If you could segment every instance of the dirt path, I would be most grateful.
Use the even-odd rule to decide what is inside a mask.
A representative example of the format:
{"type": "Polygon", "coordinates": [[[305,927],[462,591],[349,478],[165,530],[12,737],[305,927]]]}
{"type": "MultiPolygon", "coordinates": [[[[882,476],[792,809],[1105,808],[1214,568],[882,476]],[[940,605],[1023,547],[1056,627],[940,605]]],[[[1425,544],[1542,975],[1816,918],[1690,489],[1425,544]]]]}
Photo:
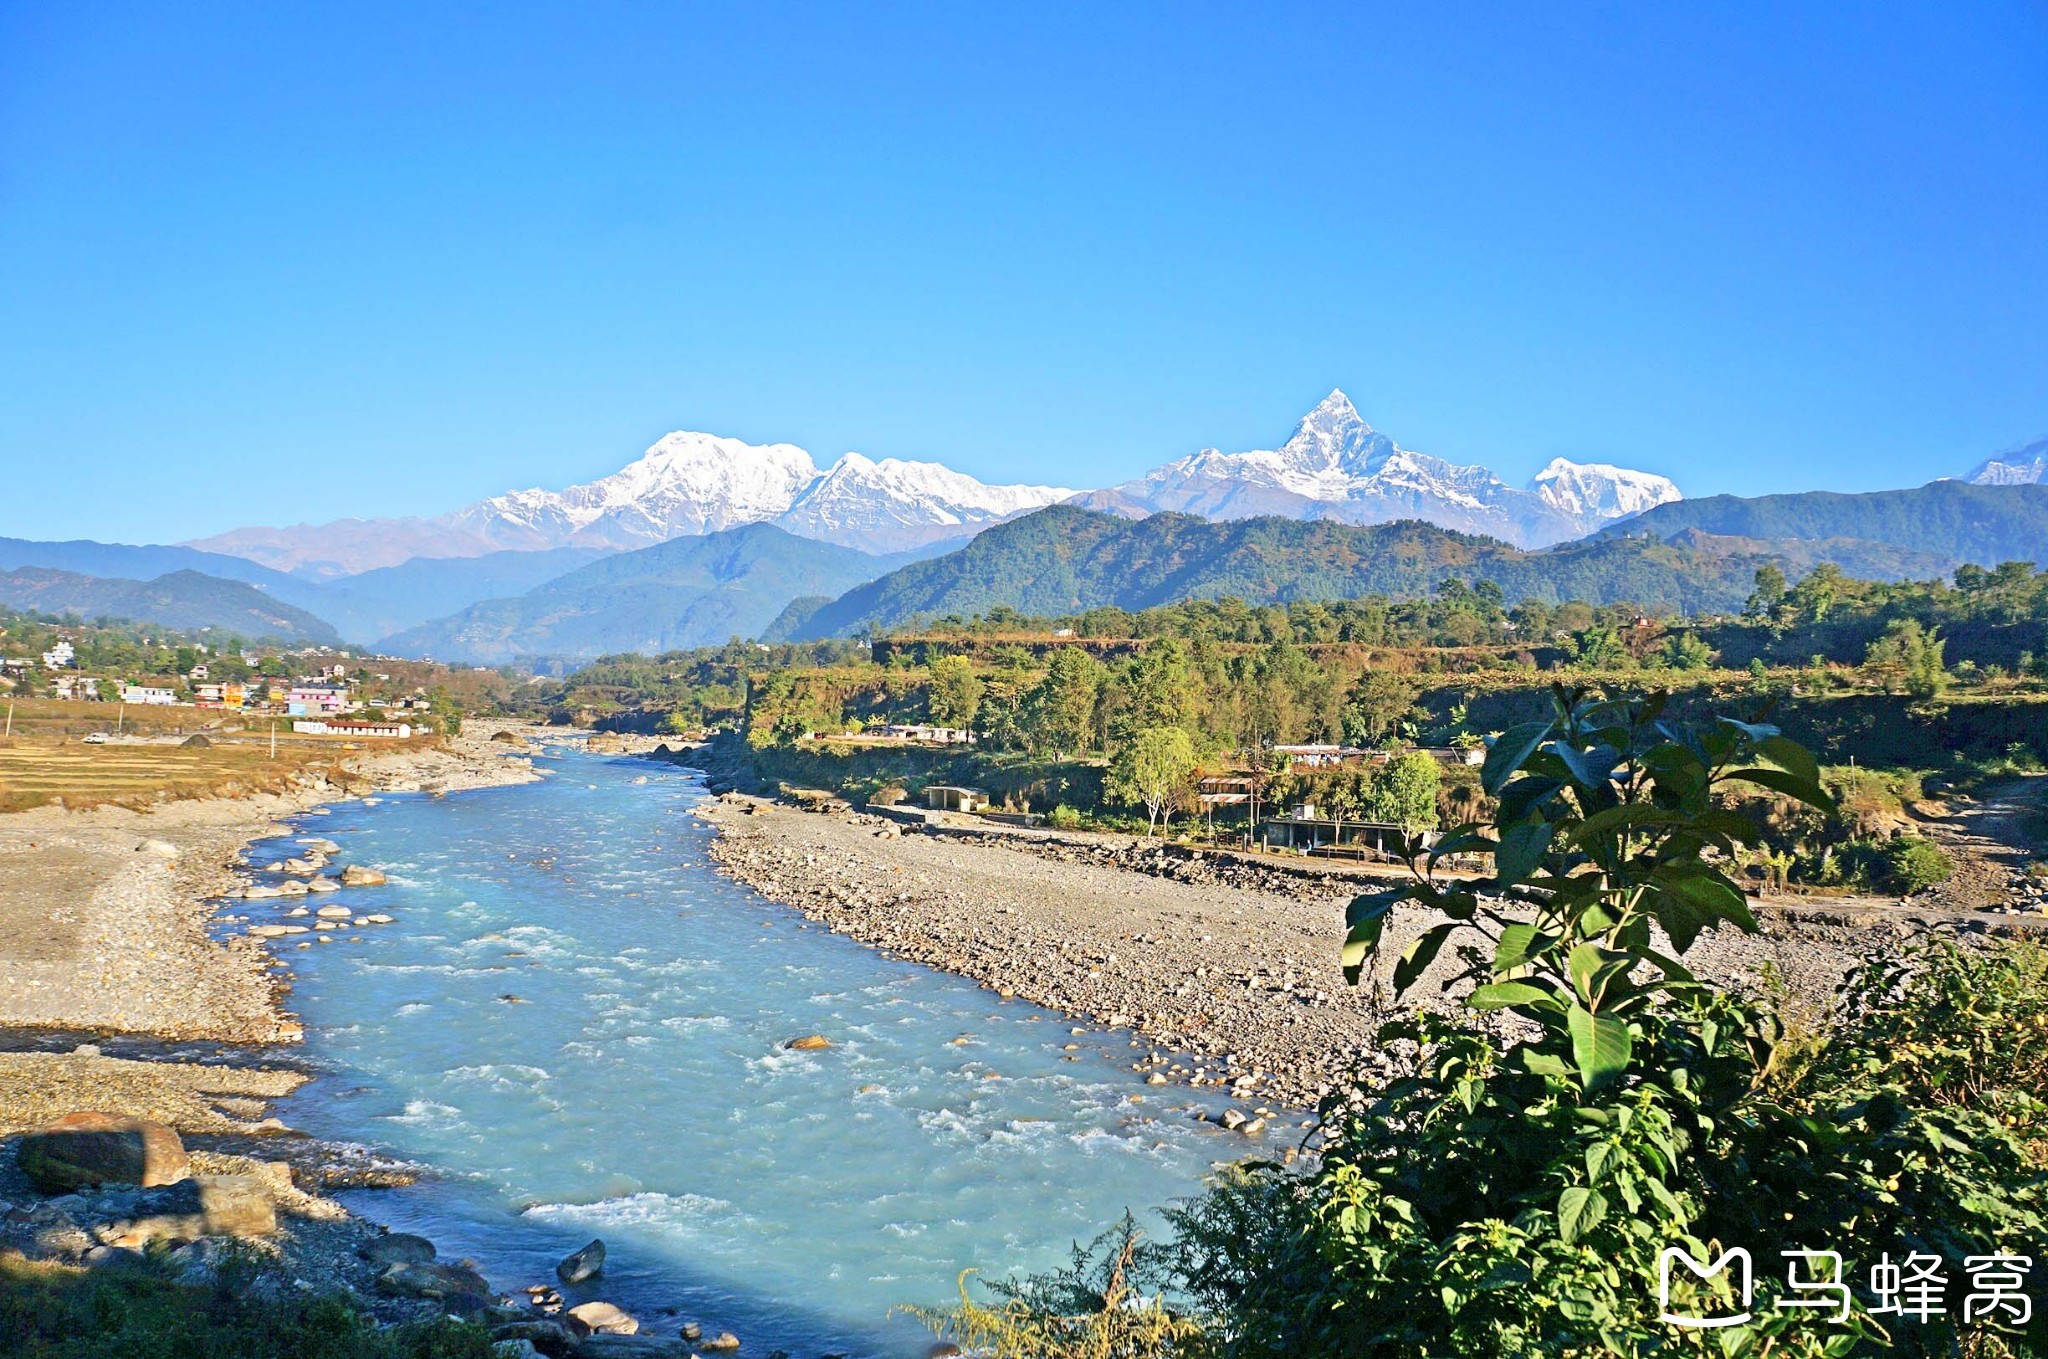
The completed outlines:
{"type": "Polygon", "coordinates": [[[2048,906],[2048,880],[2027,878],[2027,866],[2048,860],[2048,775],[2032,775],[2009,780],[1985,789],[1982,796],[1973,800],[1954,799],[1937,813],[1917,817],[1925,834],[1948,852],[1957,866],[1954,876],[1919,898],[1931,904],[1967,910],[1998,910],[2015,908],[2038,912],[2048,906]]]}

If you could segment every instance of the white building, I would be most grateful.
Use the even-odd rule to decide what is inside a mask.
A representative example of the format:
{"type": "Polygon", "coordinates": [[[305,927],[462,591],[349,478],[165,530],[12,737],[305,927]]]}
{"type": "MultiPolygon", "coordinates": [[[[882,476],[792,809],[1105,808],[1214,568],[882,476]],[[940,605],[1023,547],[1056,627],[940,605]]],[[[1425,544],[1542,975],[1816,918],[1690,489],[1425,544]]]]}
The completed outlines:
{"type": "Polygon", "coordinates": [[[141,705],[169,706],[176,705],[178,701],[174,692],[167,688],[131,685],[124,686],[122,693],[122,702],[141,705]]]}

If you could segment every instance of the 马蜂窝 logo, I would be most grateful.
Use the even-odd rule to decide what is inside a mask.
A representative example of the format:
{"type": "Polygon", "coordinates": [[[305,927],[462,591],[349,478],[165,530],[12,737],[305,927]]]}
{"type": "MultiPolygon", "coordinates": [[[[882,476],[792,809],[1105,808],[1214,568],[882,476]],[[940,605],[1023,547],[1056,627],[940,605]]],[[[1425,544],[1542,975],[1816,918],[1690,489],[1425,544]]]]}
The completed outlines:
{"type": "Polygon", "coordinates": [[[1710,1263],[1703,1263],[1681,1248],[1668,1246],[1659,1256],[1659,1298],[1661,1318],[1664,1322],[1683,1328],[1706,1329],[1742,1325],[1751,1319],[1750,1305],[1752,1296],[1752,1261],[1748,1251],[1741,1247],[1729,1248],[1710,1263]],[[1683,1263],[1688,1271],[1703,1283],[1713,1280],[1732,1264],[1736,1267],[1733,1277],[1739,1288],[1742,1312],[1706,1317],[1673,1313],[1671,1299],[1672,1269],[1673,1263],[1683,1263]]]}

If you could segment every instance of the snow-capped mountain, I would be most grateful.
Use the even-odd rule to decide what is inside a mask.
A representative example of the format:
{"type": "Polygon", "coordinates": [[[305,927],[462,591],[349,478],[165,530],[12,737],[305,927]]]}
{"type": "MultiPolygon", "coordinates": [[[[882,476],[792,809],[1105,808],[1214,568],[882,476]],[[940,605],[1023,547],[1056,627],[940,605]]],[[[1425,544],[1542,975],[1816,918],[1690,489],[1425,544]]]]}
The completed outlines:
{"type": "Polygon", "coordinates": [[[1026,485],[991,486],[937,463],[886,458],[876,461],[849,451],[828,472],[814,480],[774,522],[793,534],[849,546],[888,545],[874,550],[902,550],[972,533],[976,528],[1062,500],[1074,493],[1068,488],[1026,485]]]}
{"type": "Polygon", "coordinates": [[[625,551],[756,522],[773,522],[793,533],[873,553],[894,553],[971,535],[978,529],[1072,495],[1068,487],[991,486],[937,463],[871,459],[851,452],[822,473],[806,450],[789,443],[759,445],[699,432],[679,431],[666,436],[617,473],[559,491],[535,488],[498,495],[431,519],[351,520],[286,529],[244,528],[199,541],[281,570],[328,576],[346,575],[419,557],[472,557],[503,550],[531,551],[570,546],[625,551]]]}
{"type": "Polygon", "coordinates": [[[1080,503],[1127,513],[1181,511],[1213,518],[1242,518],[1268,514],[1366,524],[1411,517],[1462,531],[1487,534],[1530,548],[1578,538],[1600,525],[1681,497],[1677,487],[1664,477],[1603,464],[1580,464],[1557,458],[1525,489],[1513,488],[1487,468],[1464,465],[1405,449],[1363,420],[1343,391],[1334,391],[1299,421],[1291,437],[1277,449],[1230,453],[1208,448],[1111,489],[1075,498],[1080,503]]]}
{"type": "Polygon", "coordinates": [[[1983,485],[2015,485],[2048,483],[2048,435],[2029,444],[1997,455],[1984,462],[1967,478],[1971,483],[1983,485]]]}
{"type": "Polygon", "coordinates": [[[458,533],[483,537],[500,547],[527,549],[573,545],[627,550],[773,518],[782,513],[821,476],[808,451],[791,444],[758,445],[697,432],[679,431],[661,438],[638,459],[612,475],[558,492],[530,489],[493,497],[441,517],[439,522],[458,533]]]}

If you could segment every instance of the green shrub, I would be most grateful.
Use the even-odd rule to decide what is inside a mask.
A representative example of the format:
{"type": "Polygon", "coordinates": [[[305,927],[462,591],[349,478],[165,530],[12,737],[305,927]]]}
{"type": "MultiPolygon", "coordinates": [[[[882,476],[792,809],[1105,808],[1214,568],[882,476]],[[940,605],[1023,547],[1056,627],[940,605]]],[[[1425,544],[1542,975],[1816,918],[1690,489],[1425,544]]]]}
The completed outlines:
{"type": "Polygon", "coordinates": [[[1047,823],[1055,828],[1065,830],[1077,830],[1084,824],[1084,817],[1080,811],[1064,803],[1054,807],[1047,815],[1047,823]]]}
{"type": "Polygon", "coordinates": [[[1931,841],[1921,837],[1901,836],[1888,841],[1881,852],[1886,871],[1882,884],[1886,891],[1909,895],[1945,881],[1954,874],[1954,863],[1948,854],[1931,841]]]}

